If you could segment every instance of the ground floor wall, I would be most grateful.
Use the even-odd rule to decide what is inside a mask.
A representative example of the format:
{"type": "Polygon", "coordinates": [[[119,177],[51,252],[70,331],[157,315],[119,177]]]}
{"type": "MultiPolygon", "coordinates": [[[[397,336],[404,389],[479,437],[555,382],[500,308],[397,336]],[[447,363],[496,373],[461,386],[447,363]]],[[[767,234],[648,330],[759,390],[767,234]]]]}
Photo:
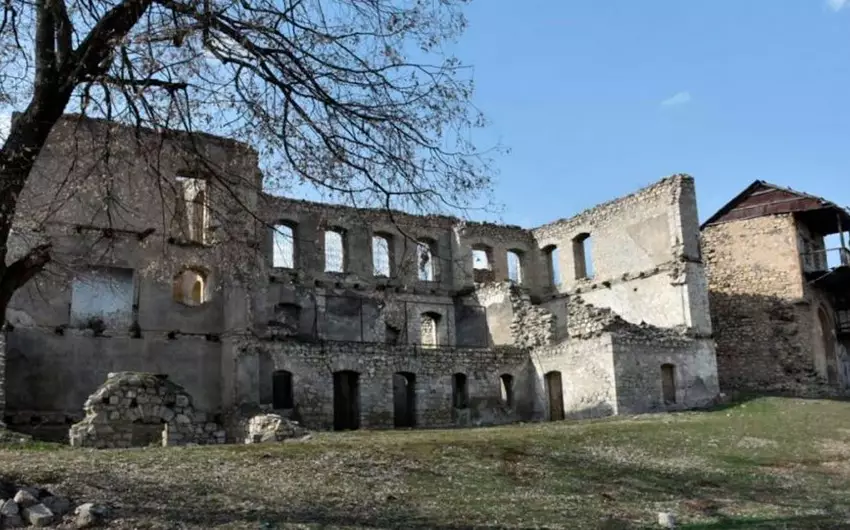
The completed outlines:
{"type": "Polygon", "coordinates": [[[709,339],[697,339],[685,337],[660,340],[648,340],[632,336],[622,336],[614,334],[612,338],[614,369],[616,378],[617,406],[619,414],[633,414],[677,410],[700,407],[710,404],[719,394],[716,357],[713,342],[709,339]]]}
{"type": "Polygon", "coordinates": [[[533,417],[538,420],[555,420],[563,418],[582,418],[599,417],[617,414],[616,385],[612,353],[611,334],[603,334],[593,338],[570,340],[533,350],[531,355],[534,369],[530,399],[533,404],[533,417]]]}
{"type": "Polygon", "coordinates": [[[312,429],[357,428],[393,428],[404,409],[411,419],[401,426],[441,427],[505,423],[530,418],[530,409],[524,397],[528,395],[528,353],[516,348],[475,349],[467,348],[425,348],[403,345],[368,344],[349,342],[304,343],[271,341],[255,343],[243,349],[241,365],[258,367],[257,394],[260,403],[282,399],[280,404],[287,407],[286,413],[312,429]],[[354,424],[340,425],[340,408],[354,415],[354,424]],[[399,389],[400,378],[405,378],[406,394],[399,389]],[[411,406],[401,406],[400,401],[411,406]]]}
{"type": "Polygon", "coordinates": [[[173,340],[153,338],[101,337],[74,335],[68,331],[62,335],[39,329],[18,328],[6,335],[7,348],[6,365],[6,417],[10,423],[28,423],[35,422],[60,423],[81,418],[83,405],[89,395],[105,381],[109,372],[138,371],[168,374],[171,380],[184,387],[192,395],[199,410],[217,410],[221,405],[221,344],[198,337],[179,337],[173,340]]]}
{"type": "Polygon", "coordinates": [[[834,311],[828,300],[815,291],[804,298],[790,300],[774,297],[747,295],[734,295],[711,291],[711,303],[720,389],[726,392],[798,392],[828,384],[837,390],[849,386],[846,350],[835,335],[834,311]]]}

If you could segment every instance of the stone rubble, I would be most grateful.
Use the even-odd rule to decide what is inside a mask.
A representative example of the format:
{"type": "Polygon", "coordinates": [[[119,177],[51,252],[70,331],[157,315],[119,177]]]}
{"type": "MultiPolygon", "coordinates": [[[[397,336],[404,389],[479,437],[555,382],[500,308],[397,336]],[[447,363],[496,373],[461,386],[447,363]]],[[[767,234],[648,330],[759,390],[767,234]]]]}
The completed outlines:
{"type": "Polygon", "coordinates": [[[225,431],[214,422],[208,421],[205,413],[195,410],[190,396],[181,386],[169,381],[165,375],[139,372],[121,372],[109,374],[106,382],[97,389],[84,404],[85,418],[71,427],[69,435],[70,445],[79,447],[118,448],[145,445],[145,439],[136,433],[138,424],[163,425],[161,446],[196,444],[221,444],[225,442],[225,431]]]}
{"type": "Polygon", "coordinates": [[[270,414],[260,414],[252,417],[248,420],[247,433],[245,440],[245,444],[273,442],[278,442],[290,439],[304,439],[309,437],[310,433],[296,422],[289,420],[278,414],[270,414]]]}
{"type": "Polygon", "coordinates": [[[62,528],[91,528],[103,524],[108,514],[106,507],[98,504],[88,503],[78,504],[74,510],[75,503],[65,497],[51,494],[48,490],[23,486],[15,486],[7,482],[0,481],[0,528],[18,528],[27,527],[40,528],[52,526],[58,526],[62,528]],[[13,498],[2,498],[9,495],[11,491],[15,491],[13,498]]]}

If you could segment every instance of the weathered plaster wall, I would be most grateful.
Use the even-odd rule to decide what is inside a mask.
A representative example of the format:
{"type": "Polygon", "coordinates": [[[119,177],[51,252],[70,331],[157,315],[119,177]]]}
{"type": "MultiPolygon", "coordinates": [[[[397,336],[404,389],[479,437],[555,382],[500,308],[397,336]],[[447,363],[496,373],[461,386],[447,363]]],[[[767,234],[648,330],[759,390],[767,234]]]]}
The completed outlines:
{"type": "Polygon", "coordinates": [[[533,230],[540,249],[553,245],[559,248],[560,283],[555,292],[566,294],[580,294],[594,305],[611,308],[627,320],[637,323],[642,321],[662,327],[689,326],[706,335],[711,331],[707,296],[697,287],[705,282],[702,262],[699,250],[699,231],[694,183],[690,176],[678,175],[660,181],[631,195],[598,206],[569,219],[561,220],[533,230]],[[581,234],[590,234],[590,251],[593,271],[592,278],[577,278],[577,258],[573,251],[574,239],[581,234]]]}
{"type": "Polygon", "coordinates": [[[654,338],[650,340],[627,333],[615,333],[612,337],[614,365],[616,380],[618,410],[622,415],[700,407],[710,404],[719,394],[716,360],[713,345],[710,340],[684,337],[654,338]],[[661,367],[665,364],[672,364],[675,368],[675,403],[665,404],[663,399],[661,367]]]}
{"type": "Polygon", "coordinates": [[[162,336],[139,339],[124,337],[90,337],[68,332],[62,337],[46,330],[18,328],[7,334],[7,415],[13,416],[13,423],[30,420],[15,415],[36,415],[48,420],[57,415],[63,423],[65,415],[79,415],[88,396],[105,380],[110,372],[131,371],[143,371],[168,374],[170,379],[186,388],[193,397],[198,410],[213,411],[221,406],[221,344],[198,337],[181,337],[171,341],[162,336]]]}
{"type": "Polygon", "coordinates": [[[270,370],[285,370],[292,373],[293,395],[297,417],[309,428],[332,428],[334,415],[333,372],[349,370],[360,373],[360,420],[362,428],[391,428],[393,424],[393,373],[402,372],[415,373],[416,415],[417,426],[438,427],[456,425],[498,423],[520,419],[518,409],[522,408],[523,385],[527,385],[524,368],[528,358],[527,352],[513,348],[478,349],[430,348],[354,343],[310,344],[284,341],[280,342],[261,342],[247,348],[243,356],[258,359],[245,365],[257,367],[257,380],[272,380],[270,370]],[[454,409],[452,405],[452,375],[456,373],[466,374],[468,383],[469,409],[454,409]],[[514,375],[516,407],[508,407],[502,402],[499,376],[503,374],[514,375]]]}
{"type": "Polygon", "coordinates": [[[550,420],[550,405],[545,383],[546,373],[556,371],[561,373],[563,406],[566,418],[576,419],[607,416],[618,413],[611,335],[603,334],[598,336],[580,340],[565,341],[555,345],[539,348],[532,352],[535,374],[533,390],[534,412],[535,418],[541,420],[550,420]]]}
{"type": "Polygon", "coordinates": [[[815,322],[811,296],[804,287],[797,226],[792,215],[776,215],[706,226],[703,231],[703,250],[708,269],[709,289],[717,350],[717,360],[721,389],[782,390],[794,385],[810,383],[815,373],[813,355],[815,322]]]}

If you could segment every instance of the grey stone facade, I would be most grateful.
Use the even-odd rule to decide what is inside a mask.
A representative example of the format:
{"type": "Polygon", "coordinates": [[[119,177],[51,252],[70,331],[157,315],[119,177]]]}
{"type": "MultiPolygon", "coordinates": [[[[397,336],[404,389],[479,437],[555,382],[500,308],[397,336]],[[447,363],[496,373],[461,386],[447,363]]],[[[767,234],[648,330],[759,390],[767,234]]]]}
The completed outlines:
{"type": "MultiPolygon", "coordinates": [[[[204,153],[225,176],[236,174],[231,186],[258,219],[239,208],[217,187],[218,177],[207,179],[208,239],[200,245],[181,245],[181,224],[161,222],[187,213],[178,196],[152,197],[140,182],[147,176],[144,134],[140,145],[118,126],[109,140],[121,144],[109,161],[121,168],[113,189],[129,205],[105,253],[92,252],[85,235],[107,220],[90,214],[85,201],[98,199],[96,188],[52,219],[51,234],[60,250],[75,258],[75,273],[63,279],[43,274],[16,295],[6,317],[15,328],[8,335],[7,420],[18,426],[81,420],[83,404],[111,372],[136,371],[165,374],[189,393],[197,410],[210,415],[249,403],[265,406],[314,428],[475,425],[676,409],[708,404],[718,393],[705,275],[700,255],[694,182],[684,174],[666,178],[633,194],[536,229],[467,222],[446,216],[421,216],[300,201],[262,194],[256,154],[237,142],[203,137],[204,153]],[[79,280],[92,263],[112,283],[108,293],[97,280],[79,280]],[[92,311],[110,306],[109,318],[92,322],[92,311]]],[[[70,125],[57,127],[36,168],[25,202],[35,200],[56,175],[77,170],[66,165],[70,125]]],[[[181,149],[179,140],[170,139],[159,171],[175,177],[198,165],[181,149]]],[[[109,123],[88,123],[93,144],[109,123]]]]}

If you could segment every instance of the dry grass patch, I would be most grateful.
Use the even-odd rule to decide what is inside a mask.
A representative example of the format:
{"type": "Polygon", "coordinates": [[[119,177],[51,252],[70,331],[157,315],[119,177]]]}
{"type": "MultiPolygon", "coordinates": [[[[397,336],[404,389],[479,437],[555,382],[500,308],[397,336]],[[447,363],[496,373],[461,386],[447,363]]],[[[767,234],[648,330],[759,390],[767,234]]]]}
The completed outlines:
{"type": "Polygon", "coordinates": [[[7,445],[0,452],[2,474],[19,481],[52,485],[76,498],[107,503],[114,507],[113,528],[647,528],[654,527],[658,511],[675,511],[683,528],[847,528],[850,484],[846,440],[850,427],[850,403],[770,398],[710,412],[471,429],[335,433],[318,433],[310,442],[294,444],[96,451],[46,446],[7,445]]]}

